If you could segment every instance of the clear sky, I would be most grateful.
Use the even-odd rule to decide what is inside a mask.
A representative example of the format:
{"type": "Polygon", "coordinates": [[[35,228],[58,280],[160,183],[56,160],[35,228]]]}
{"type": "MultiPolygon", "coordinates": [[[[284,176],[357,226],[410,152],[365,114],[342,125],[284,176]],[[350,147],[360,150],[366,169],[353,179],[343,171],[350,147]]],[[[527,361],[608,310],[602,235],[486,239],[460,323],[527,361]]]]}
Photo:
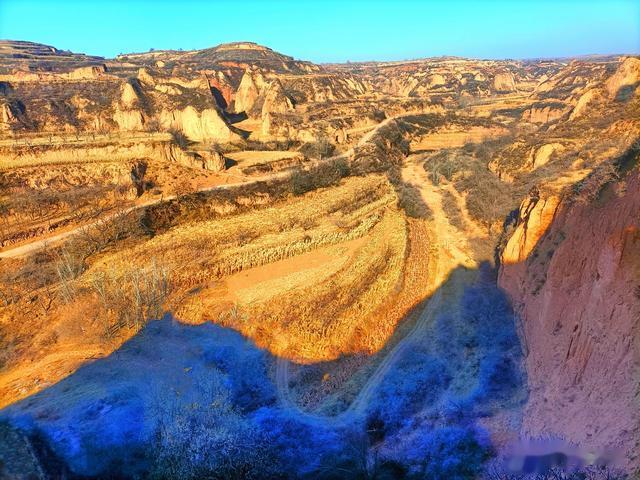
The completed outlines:
{"type": "Polygon", "coordinates": [[[123,52],[145,51],[151,49],[204,48],[231,41],[254,41],[300,59],[322,62],[404,59],[444,55],[486,58],[523,58],[568,56],[598,53],[640,53],[640,0],[528,0],[494,1],[342,0],[310,1],[278,0],[209,1],[201,0],[102,0],[0,0],[0,38],[35,41],[78,52],[111,57],[123,52]]]}

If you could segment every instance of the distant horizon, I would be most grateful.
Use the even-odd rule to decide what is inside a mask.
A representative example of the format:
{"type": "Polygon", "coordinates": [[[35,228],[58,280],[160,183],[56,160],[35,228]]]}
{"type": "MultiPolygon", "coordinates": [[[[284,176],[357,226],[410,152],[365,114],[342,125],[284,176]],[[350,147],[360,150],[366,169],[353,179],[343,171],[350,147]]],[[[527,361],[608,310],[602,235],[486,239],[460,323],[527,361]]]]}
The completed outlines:
{"type": "Polygon", "coordinates": [[[292,57],[297,61],[305,61],[320,65],[347,64],[386,63],[400,63],[442,58],[453,58],[469,60],[488,61],[523,61],[546,60],[569,60],[594,57],[607,57],[640,56],[640,51],[630,52],[590,53],[566,56],[534,57],[514,57],[492,58],[475,57],[443,54],[420,57],[394,59],[388,60],[371,59],[365,60],[336,62],[338,61],[314,62],[304,58],[300,58],[290,55],[286,52],[277,50],[267,45],[249,40],[238,40],[221,43],[207,47],[195,49],[166,48],[141,51],[129,51],[120,53],[116,56],[110,57],[95,54],[91,52],[71,50],[57,47],[57,45],[39,42],[27,39],[5,38],[0,38],[0,42],[6,41],[13,42],[27,42],[56,48],[57,50],[69,52],[75,54],[83,54],[89,57],[99,57],[106,61],[111,60],[115,60],[118,56],[137,55],[149,53],[198,51],[215,48],[221,45],[240,43],[251,43],[268,48],[277,53],[292,57]]]}
{"type": "Polygon", "coordinates": [[[298,2],[283,0],[247,0],[242,2],[186,0],[176,4],[167,0],[123,0],[84,2],[77,0],[0,0],[0,37],[46,44],[64,50],[109,58],[126,53],[144,53],[150,50],[201,50],[225,43],[251,41],[298,59],[320,64],[335,63],[398,62],[445,56],[489,60],[519,60],[575,58],[587,56],[636,55],[640,53],[640,2],[633,0],[596,0],[581,2],[567,0],[477,1],[463,0],[443,1],[335,0],[298,2]]]}

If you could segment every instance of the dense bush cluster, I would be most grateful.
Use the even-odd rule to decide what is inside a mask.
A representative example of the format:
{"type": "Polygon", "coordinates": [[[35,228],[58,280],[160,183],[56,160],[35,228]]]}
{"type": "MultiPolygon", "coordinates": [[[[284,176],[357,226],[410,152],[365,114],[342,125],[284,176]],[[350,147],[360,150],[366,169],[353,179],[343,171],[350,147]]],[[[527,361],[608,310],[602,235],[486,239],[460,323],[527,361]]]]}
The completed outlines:
{"type": "Polygon", "coordinates": [[[502,181],[493,173],[489,169],[478,151],[475,156],[463,154],[453,154],[446,149],[429,157],[423,166],[431,181],[436,185],[443,181],[453,182],[456,189],[460,192],[466,194],[466,206],[472,218],[487,227],[490,231],[493,224],[502,219],[518,205],[511,185],[502,181]]]}
{"type": "Polygon", "coordinates": [[[477,162],[471,162],[466,173],[455,180],[455,188],[467,194],[466,203],[469,214],[477,221],[486,226],[490,231],[493,224],[507,216],[509,212],[517,206],[517,202],[513,194],[512,187],[508,184],[499,180],[487,167],[477,162]]]}
{"type": "Polygon", "coordinates": [[[304,143],[299,150],[305,157],[315,159],[322,159],[331,156],[335,148],[326,137],[322,136],[316,140],[317,141],[304,143]]]}
{"type": "Polygon", "coordinates": [[[487,447],[480,442],[476,433],[472,429],[457,427],[445,427],[429,431],[422,431],[413,437],[408,450],[406,461],[416,478],[429,479],[435,479],[460,480],[476,478],[489,454],[487,447]]]}
{"type": "Polygon", "coordinates": [[[349,166],[346,161],[339,159],[329,163],[321,165],[310,171],[300,170],[295,170],[291,176],[291,188],[294,195],[302,195],[316,189],[329,186],[338,182],[343,178],[350,174],[349,166]]]}
{"type": "Polygon", "coordinates": [[[388,430],[393,431],[415,413],[429,407],[439,411],[445,421],[461,417],[455,413],[462,409],[468,415],[484,403],[509,399],[517,390],[522,381],[519,364],[521,353],[515,326],[516,319],[504,294],[489,279],[466,289],[461,302],[459,315],[442,314],[424,334],[424,340],[407,348],[381,384],[377,397],[377,405],[373,410],[384,423],[388,430]]]}
{"type": "Polygon", "coordinates": [[[412,421],[412,417],[426,406],[434,404],[451,381],[451,375],[445,363],[437,357],[429,354],[427,350],[421,345],[416,344],[410,346],[381,384],[376,396],[376,404],[370,415],[370,422],[379,424],[384,433],[396,432],[404,423],[412,421]]]}

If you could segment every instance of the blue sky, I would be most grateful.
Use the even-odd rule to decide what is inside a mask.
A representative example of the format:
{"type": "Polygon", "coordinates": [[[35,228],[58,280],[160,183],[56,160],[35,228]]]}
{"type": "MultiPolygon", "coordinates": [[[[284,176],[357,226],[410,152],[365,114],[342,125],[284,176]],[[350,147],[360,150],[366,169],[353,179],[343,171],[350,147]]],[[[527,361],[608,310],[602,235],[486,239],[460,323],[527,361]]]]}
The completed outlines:
{"type": "Polygon", "coordinates": [[[269,1],[139,0],[86,1],[72,0],[0,0],[0,38],[36,41],[79,52],[112,57],[121,52],[145,51],[151,49],[205,48],[225,42],[246,40],[260,43],[297,58],[320,62],[406,59],[442,55],[453,55],[483,58],[525,58],[567,56],[597,53],[640,53],[640,0],[574,0],[450,1],[386,0],[269,1]]]}

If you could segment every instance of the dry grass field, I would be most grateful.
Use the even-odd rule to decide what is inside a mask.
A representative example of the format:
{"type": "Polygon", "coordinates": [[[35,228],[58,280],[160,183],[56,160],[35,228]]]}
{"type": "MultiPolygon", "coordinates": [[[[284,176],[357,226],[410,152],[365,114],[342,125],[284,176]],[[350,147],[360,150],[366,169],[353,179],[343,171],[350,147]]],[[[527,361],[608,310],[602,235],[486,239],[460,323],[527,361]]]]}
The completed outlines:
{"type": "Polygon", "coordinates": [[[301,156],[296,152],[282,150],[284,151],[264,150],[243,150],[245,151],[231,152],[226,155],[227,157],[237,162],[240,168],[244,168],[258,164],[276,162],[282,160],[295,158],[301,156]]]}
{"type": "MultiPolygon", "coordinates": [[[[13,261],[24,285],[31,285],[32,296],[11,303],[2,310],[4,328],[23,330],[26,336],[16,334],[14,344],[2,353],[6,368],[0,380],[0,390],[8,403],[39,387],[25,370],[26,362],[34,366],[32,374],[54,381],[80,365],[87,355],[104,355],[138,331],[148,319],[156,318],[171,310],[178,321],[194,324],[210,321],[235,328],[272,352],[299,361],[328,360],[347,353],[373,352],[382,347],[411,303],[399,304],[389,300],[403,292],[403,274],[409,249],[409,228],[404,211],[400,209],[394,188],[384,176],[348,177],[337,185],[281,200],[266,206],[212,220],[187,221],[151,238],[131,238],[85,258],[83,265],[72,250],[73,244],[13,261]],[[33,308],[35,315],[20,326],[15,323],[24,318],[24,308],[33,308]],[[38,334],[27,336],[38,324],[38,334]]],[[[5,275],[4,283],[17,277],[5,275]]]]}
{"type": "Polygon", "coordinates": [[[358,327],[357,312],[365,319],[367,310],[375,308],[400,281],[406,247],[406,221],[396,205],[397,199],[391,186],[384,177],[349,178],[339,186],[311,193],[302,198],[232,217],[180,226],[139,245],[104,257],[83,274],[79,281],[89,283],[96,277],[115,277],[117,285],[129,269],[160,261],[170,273],[174,290],[169,305],[179,319],[192,323],[216,321],[238,329],[275,353],[308,360],[328,358],[355,348],[371,348],[365,345],[351,345],[351,338],[358,327]],[[250,302],[241,301],[238,290],[227,286],[237,272],[247,272],[242,283],[244,291],[255,287],[261,294],[246,292],[250,302]],[[259,281],[260,275],[251,271],[270,264],[268,284],[251,285],[251,281],[259,281]],[[314,325],[313,319],[334,319],[335,325],[314,325]],[[354,310],[341,319],[337,314],[349,308],[354,310]],[[317,313],[320,306],[329,310],[325,316],[317,313]],[[319,261],[320,256],[333,259],[329,264],[319,261]],[[225,311],[232,309],[241,313],[232,315],[225,311]],[[296,307],[288,304],[295,298],[296,307]]]}

